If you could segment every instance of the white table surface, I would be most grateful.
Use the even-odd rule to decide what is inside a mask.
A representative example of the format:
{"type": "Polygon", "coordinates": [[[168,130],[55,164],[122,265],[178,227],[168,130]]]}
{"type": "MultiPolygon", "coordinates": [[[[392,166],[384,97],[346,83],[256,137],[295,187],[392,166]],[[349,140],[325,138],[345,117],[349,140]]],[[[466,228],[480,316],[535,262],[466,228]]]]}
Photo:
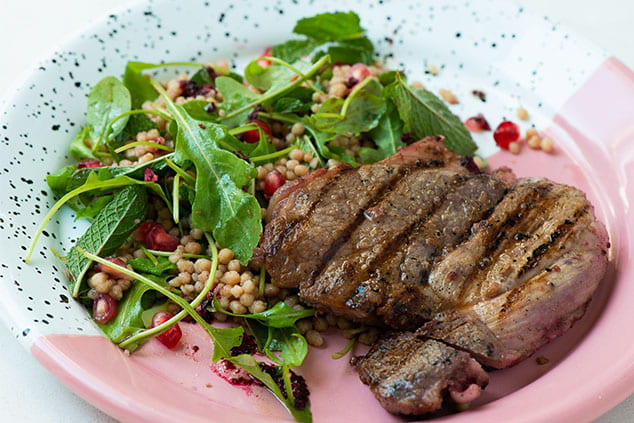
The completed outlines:
{"type": "MultiPolygon", "coordinates": [[[[127,0],[0,0],[0,45],[2,49],[2,58],[0,62],[0,96],[9,92],[13,81],[37,60],[50,52],[50,45],[58,43],[85,27],[89,22],[131,2],[127,0]]],[[[37,361],[15,341],[6,327],[0,324],[0,422],[18,422],[111,423],[115,421],[71,392],[39,365],[37,361]]],[[[569,25],[579,34],[607,49],[631,68],[634,68],[634,49],[631,44],[634,39],[634,0],[525,0],[524,5],[569,25]]],[[[634,421],[634,395],[597,420],[596,423],[622,423],[634,421]]]]}

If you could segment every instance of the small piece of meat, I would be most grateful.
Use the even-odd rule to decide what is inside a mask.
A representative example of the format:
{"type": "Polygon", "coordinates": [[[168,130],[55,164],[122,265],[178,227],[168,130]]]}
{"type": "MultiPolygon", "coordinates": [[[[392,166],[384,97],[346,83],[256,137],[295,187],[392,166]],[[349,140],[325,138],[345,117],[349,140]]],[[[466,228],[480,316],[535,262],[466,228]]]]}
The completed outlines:
{"type": "Polygon", "coordinates": [[[378,340],[364,357],[358,360],[355,364],[362,382],[367,385],[384,408],[390,412],[398,414],[417,416],[433,412],[441,408],[444,400],[450,399],[457,403],[467,403],[478,397],[482,389],[488,384],[489,378],[481,366],[466,353],[436,341],[419,339],[410,332],[387,335],[378,340]]]}

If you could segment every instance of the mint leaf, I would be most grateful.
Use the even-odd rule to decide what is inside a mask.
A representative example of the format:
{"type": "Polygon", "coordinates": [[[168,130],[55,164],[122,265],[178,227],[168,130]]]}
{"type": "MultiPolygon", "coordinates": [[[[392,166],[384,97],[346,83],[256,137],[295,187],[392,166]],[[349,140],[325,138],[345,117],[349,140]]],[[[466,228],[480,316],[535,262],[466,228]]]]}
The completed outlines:
{"type": "Polygon", "coordinates": [[[337,12],[333,13],[325,13],[316,15],[312,17],[300,19],[296,24],[293,30],[294,33],[304,35],[310,38],[320,41],[340,41],[346,39],[357,38],[362,37],[365,31],[360,25],[360,20],[358,15],[353,12],[337,12]]]}
{"type": "Polygon", "coordinates": [[[131,110],[131,95],[127,88],[115,77],[108,76],[99,81],[92,89],[88,96],[88,103],[86,115],[86,120],[90,138],[93,142],[93,151],[98,150],[99,146],[104,142],[120,133],[126,125],[129,116],[120,119],[111,125],[113,119],[131,110]]]}
{"type": "Polygon", "coordinates": [[[281,44],[275,46],[271,49],[271,53],[273,56],[285,61],[291,63],[311,54],[315,48],[322,44],[321,42],[313,40],[308,39],[304,40],[289,40],[281,44]]]}
{"type": "Polygon", "coordinates": [[[426,136],[437,135],[445,135],[445,144],[447,148],[460,155],[472,156],[477,148],[470,135],[458,117],[453,114],[441,100],[429,91],[411,88],[405,82],[399,73],[392,83],[385,88],[385,95],[394,101],[400,116],[404,123],[404,130],[413,134],[416,139],[420,139],[426,136]]]}
{"type": "Polygon", "coordinates": [[[77,297],[82,280],[91,265],[91,261],[78,251],[77,247],[97,255],[107,256],[113,254],[139,224],[145,219],[147,208],[147,195],[145,189],[139,186],[128,186],[117,192],[111,202],[106,205],[97,215],[88,229],[77,241],[70,251],[67,258],[67,266],[70,278],[70,285],[69,289],[73,297],[77,297]]]}

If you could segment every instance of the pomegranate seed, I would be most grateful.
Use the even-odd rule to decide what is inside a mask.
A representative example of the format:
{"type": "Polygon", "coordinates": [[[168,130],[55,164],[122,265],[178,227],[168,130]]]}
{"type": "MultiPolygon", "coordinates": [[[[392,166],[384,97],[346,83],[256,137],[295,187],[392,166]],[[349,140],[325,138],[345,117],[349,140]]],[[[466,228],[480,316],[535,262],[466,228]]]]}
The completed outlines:
{"type": "Polygon", "coordinates": [[[165,230],[162,225],[156,222],[145,222],[136,229],[132,235],[132,238],[142,243],[147,248],[162,251],[174,251],[180,242],[178,237],[168,234],[165,230]]]}
{"type": "Polygon", "coordinates": [[[93,317],[95,321],[99,324],[104,324],[111,320],[116,314],[117,310],[116,302],[110,295],[106,294],[100,293],[93,302],[93,317]]]}
{"type": "Polygon", "coordinates": [[[150,249],[161,251],[174,251],[180,243],[179,238],[167,233],[162,226],[158,226],[160,227],[156,227],[149,232],[146,238],[146,247],[150,249]]]}
{"type": "Polygon", "coordinates": [[[152,169],[148,168],[146,168],[144,172],[144,181],[149,182],[157,182],[158,180],[158,176],[152,169]]]}
{"type": "Polygon", "coordinates": [[[265,177],[264,184],[264,191],[265,197],[269,198],[275,193],[277,189],[281,187],[286,181],[283,175],[277,170],[274,170],[267,173],[265,177]]]}
{"type": "Polygon", "coordinates": [[[346,81],[345,85],[349,88],[353,88],[357,84],[362,81],[367,77],[371,76],[371,73],[369,69],[365,64],[361,63],[355,63],[350,69],[347,75],[346,81]]]}
{"type": "Polygon", "coordinates": [[[467,119],[465,123],[465,127],[471,132],[476,132],[488,131],[491,129],[489,124],[482,114],[478,114],[477,116],[471,117],[467,119]]]}
{"type": "MultiPolygon", "coordinates": [[[[177,322],[168,329],[157,336],[157,339],[167,347],[167,348],[172,349],[176,347],[178,343],[182,336],[182,332],[177,322]]],[[[152,319],[152,327],[156,327],[162,324],[172,318],[174,316],[172,314],[166,311],[160,311],[155,313],[152,319]]]]}
{"type": "MultiPolygon", "coordinates": [[[[260,132],[256,129],[252,129],[254,130],[247,131],[238,135],[241,140],[246,143],[253,144],[257,143],[260,139],[260,132]]],[[[246,123],[251,124],[255,124],[261,128],[271,139],[272,137],[272,132],[269,126],[265,123],[259,120],[253,120],[246,123]]]]}
{"type": "MultiPolygon", "coordinates": [[[[93,269],[97,272],[103,272],[108,274],[118,279],[124,279],[130,280],[134,279],[120,271],[106,265],[100,263],[96,263],[93,269]]],[[[114,264],[122,267],[126,267],[125,263],[122,259],[118,258],[106,257],[105,259],[114,264]]]]}
{"type": "Polygon", "coordinates": [[[91,158],[87,158],[80,160],[77,166],[78,169],[89,168],[94,168],[103,167],[103,165],[99,160],[91,158]]]}
{"type": "MultiPolygon", "coordinates": [[[[258,65],[264,68],[270,66],[272,62],[269,60],[263,59],[259,59],[257,62],[258,65]]],[[[271,51],[272,47],[268,47],[264,52],[261,57],[270,57],[272,56],[271,51]]]]}
{"type": "Polygon", "coordinates": [[[497,127],[493,135],[496,143],[500,148],[504,149],[508,149],[511,142],[519,141],[520,135],[520,131],[518,125],[510,121],[504,121],[497,127]]]}

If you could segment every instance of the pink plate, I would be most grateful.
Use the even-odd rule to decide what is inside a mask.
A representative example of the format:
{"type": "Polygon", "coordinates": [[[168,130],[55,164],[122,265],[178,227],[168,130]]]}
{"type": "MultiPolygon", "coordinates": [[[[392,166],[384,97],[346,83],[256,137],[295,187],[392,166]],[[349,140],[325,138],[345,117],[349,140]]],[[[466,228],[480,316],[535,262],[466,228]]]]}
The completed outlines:
{"type": "MultiPolygon", "coordinates": [[[[565,28],[537,17],[511,4],[481,0],[463,8],[449,0],[392,4],[339,1],[337,9],[356,9],[381,55],[386,55],[389,67],[405,69],[411,80],[421,79],[429,89],[451,88],[462,100],[453,110],[463,118],[483,111],[492,124],[512,114],[519,103],[531,111],[531,122],[556,142],[553,155],[524,148],[520,155],[497,151],[488,133],[475,139],[493,167],[508,165],[520,176],[543,176],[584,189],[609,231],[611,242],[609,274],[598,290],[585,316],[570,331],[515,367],[491,373],[491,384],[470,411],[433,419],[448,422],[545,421],[568,422],[591,421],[634,392],[634,307],[634,254],[630,199],[634,197],[634,74],[619,61],[571,36],[565,28]],[[438,78],[423,75],[421,58],[442,67],[438,78]],[[467,94],[476,87],[489,94],[485,104],[467,94]],[[547,358],[547,364],[538,365],[535,358],[547,358]]],[[[213,372],[210,343],[199,326],[184,324],[184,342],[172,352],[153,339],[130,357],[104,338],[79,304],[68,299],[61,265],[50,249],[65,249],[81,229],[68,212],[51,224],[30,267],[21,261],[30,234],[52,199],[42,176],[64,165],[67,144],[83,121],[86,88],[103,75],[121,73],[126,60],[166,61],[234,59],[239,67],[267,46],[286,40],[296,18],[323,11],[317,5],[282,1],[251,17],[252,5],[220,1],[184,8],[178,2],[168,0],[140,4],[108,18],[45,59],[0,112],[0,235],[17,246],[0,258],[0,301],[15,332],[35,357],[68,387],[118,420],[134,422],[289,421],[284,408],[263,388],[230,386],[213,372]],[[64,111],[53,112],[40,107],[45,102],[64,111]],[[14,145],[19,142],[26,147],[18,154],[14,145]]],[[[311,407],[316,422],[350,421],[383,422],[402,420],[385,412],[345,360],[331,360],[330,355],[344,347],[346,340],[334,332],[327,335],[325,348],[311,348],[305,365],[299,369],[311,388],[311,407]]]]}

